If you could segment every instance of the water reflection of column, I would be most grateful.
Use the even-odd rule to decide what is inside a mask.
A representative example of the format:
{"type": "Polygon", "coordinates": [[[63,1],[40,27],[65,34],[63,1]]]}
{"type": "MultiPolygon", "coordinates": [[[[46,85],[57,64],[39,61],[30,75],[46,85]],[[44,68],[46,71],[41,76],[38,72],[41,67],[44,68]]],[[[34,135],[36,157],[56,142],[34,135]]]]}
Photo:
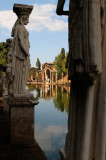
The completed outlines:
{"type": "Polygon", "coordinates": [[[52,98],[54,94],[53,93],[53,88],[54,86],[52,84],[52,98]]]}
{"type": "Polygon", "coordinates": [[[52,84],[53,82],[53,71],[52,73],[52,84]]]}
{"type": "Polygon", "coordinates": [[[63,84],[62,86],[62,97],[63,95],[63,84]]]}
{"type": "Polygon", "coordinates": [[[50,71],[50,84],[51,82],[51,69],[50,71]]]}
{"type": "Polygon", "coordinates": [[[56,86],[56,99],[57,97],[57,84],[56,86]]]}
{"type": "Polygon", "coordinates": [[[41,95],[40,95],[42,98],[42,86],[41,89],[41,95]]]}
{"type": "Polygon", "coordinates": [[[46,86],[44,86],[45,88],[45,99],[47,97],[46,86]]]}
{"type": "Polygon", "coordinates": [[[51,94],[52,90],[52,85],[50,85],[50,97],[52,97],[52,92],[51,94]]]}
{"type": "Polygon", "coordinates": [[[38,85],[36,85],[36,97],[38,97],[38,92],[37,87],[38,89],[38,85]]]}
{"type": "Polygon", "coordinates": [[[44,78],[45,80],[44,75],[44,69],[43,72],[43,84],[44,82],[44,78]]]}
{"type": "Polygon", "coordinates": [[[58,83],[57,78],[57,70],[56,73],[56,83],[58,83]]]}
{"type": "Polygon", "coordinates": [[[44,84],[42,88],[43,88],[42,90],[42,94],[43,92],[42,97],[44,98],[44,84]]]}

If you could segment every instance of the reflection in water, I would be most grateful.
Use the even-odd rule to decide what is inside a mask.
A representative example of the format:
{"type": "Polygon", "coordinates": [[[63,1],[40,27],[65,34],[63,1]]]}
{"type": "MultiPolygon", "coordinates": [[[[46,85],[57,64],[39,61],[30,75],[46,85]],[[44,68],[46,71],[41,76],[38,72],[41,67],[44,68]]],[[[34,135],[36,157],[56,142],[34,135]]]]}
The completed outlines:
{"type": "Polygon", "coordinates": [[[54,102],[55,108],[56,108],[62,112],[65,110],[65,112],[69,113],[68,112],[69,108],[69,99],[70,87],[60,86],[57,87],[56,85],[27,85],[28,89],[28,90],[33,92],[34,91],[36,92],[35,96],[37,99],[42,98],[46,100],[54,99],[53,100],[53,104],[54,102]]]}
{"type": "Polygon", "coordinates": [[[66,134],[67,130],[66,126],[62,126],[58,125],[57,126],[53,125],[54,126],[48,126],[45,128],[41,127],[43,126],[37,125],[36,126],[36,132],[35,136],[37,139],[38,141],[39,139],[39,144],[41,144],[42,148],[45,152],[45,153],[48,158],[49,159],[51,160],[53,157],[53,159],[55,158],[56,160],[58,159],[58,155],[57,154],[59,150],[59,148],[64,146],[65,140],[64,138],[66,134]]]}
{"type": "Polygon", "coordinates": [[[40,85],[29,85],[28,88],[29,90],[33,92],[33,93],[39,100],[39,104],[35,109],[35,136],[37,141],[43,150],[48,159],[49,160],[59,160],[59,150],[60,148],[64,148],[66,134],[67,132],[67,118],[69,102],[69,94],[70,88],[68,87],[62,86],[56,87],[58,86],[40,85]]]}
{"type": "Polygon", "coordinates": [[[63,92],[60,87],[59,89],[58,87],[57,94],[57,98],[53,100],[53,102],[56,108],[62,112],[65,110],[68,114],[69,108],[69,92],[65,92],[67,91],[63,88],[63,92]]]}

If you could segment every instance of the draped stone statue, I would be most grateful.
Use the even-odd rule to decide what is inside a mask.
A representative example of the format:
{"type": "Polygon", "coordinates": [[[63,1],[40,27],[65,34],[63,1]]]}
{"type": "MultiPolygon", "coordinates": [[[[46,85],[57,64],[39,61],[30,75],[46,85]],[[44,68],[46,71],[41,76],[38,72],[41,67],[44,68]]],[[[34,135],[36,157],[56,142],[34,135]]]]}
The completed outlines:
{"type": "MultiPolygon", "coordinates": [[[[29,16],[32,11],[33,7],[34,6],[18,4],[14,4],[13,11],[15,12],[18,17],[18,18],[15,23],[12,29],[12,35],[13,39],[11,42],[9,54],[12,55],[12,62],[7,62],[11,64],[10,71],[13,78],[12,77],[13,85],[12,83],[13,87],[12,92],[14,96],[20,96],[18,95],[25,96],[31,96],[25,88],[28,78],[30,71],[30,61],[29,56],[30,58],[29,49],[30,46],[29,41],[29,34],[25,27],[29,22],[29,16]]],[[[9,67],[8,63],[7,65],[7,69],[9,67]]]]}
{"type": "Polygon", "coordinates": [[[71,80],[71,89],[68,122],[68,132],[66,138],[65,149],[61,150],[61,154],[63,159],[68,160],[106,160],[106,0],[70,0],[69,11],[64,11],[65,0],[58,0],[57,9],[56,11],[58,15],[68,15],[69,43],[69,53],[67,57],[66,66],[68,69],[68,75],[71,80]]]}

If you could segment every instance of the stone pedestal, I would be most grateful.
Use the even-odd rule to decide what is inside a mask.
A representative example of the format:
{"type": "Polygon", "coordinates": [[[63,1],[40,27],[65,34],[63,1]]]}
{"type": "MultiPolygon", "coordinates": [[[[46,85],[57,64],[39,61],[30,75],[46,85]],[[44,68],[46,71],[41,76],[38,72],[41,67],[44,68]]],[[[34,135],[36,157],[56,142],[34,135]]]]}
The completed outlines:
{"type": "Polygon", "coordinates": [[[34,106],[38,104],[39,103],[35,101],[37,100],[31,99],[29,100],[25,98],[10,98],[8,102],[10,107],[11,117],[11,143],[14,144],[29,145],[34,143],[34,106]]]}

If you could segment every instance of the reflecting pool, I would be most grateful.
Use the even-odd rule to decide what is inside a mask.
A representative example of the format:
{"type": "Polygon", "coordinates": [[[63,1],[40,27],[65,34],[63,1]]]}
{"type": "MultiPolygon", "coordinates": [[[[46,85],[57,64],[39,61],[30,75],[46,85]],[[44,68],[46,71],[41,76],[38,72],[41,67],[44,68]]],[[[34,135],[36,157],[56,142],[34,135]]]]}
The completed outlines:
{"type": "Polygon", "coordinates": [[[60,148],[64,148],[65,143],[65,139],[67,131],[67,124],[68,114],[69,100],[69,96],[70,88],[65,86],[58,86],[38,85],[28,85],[28,90],[30,90],[38,100],[39,102],[39,104],[35,107],[34,114],[35,119],[34,122],[35,127],[34,136],[37,141],[44,152],[48,160],[60,160],[59,151],[60,148]]]}

